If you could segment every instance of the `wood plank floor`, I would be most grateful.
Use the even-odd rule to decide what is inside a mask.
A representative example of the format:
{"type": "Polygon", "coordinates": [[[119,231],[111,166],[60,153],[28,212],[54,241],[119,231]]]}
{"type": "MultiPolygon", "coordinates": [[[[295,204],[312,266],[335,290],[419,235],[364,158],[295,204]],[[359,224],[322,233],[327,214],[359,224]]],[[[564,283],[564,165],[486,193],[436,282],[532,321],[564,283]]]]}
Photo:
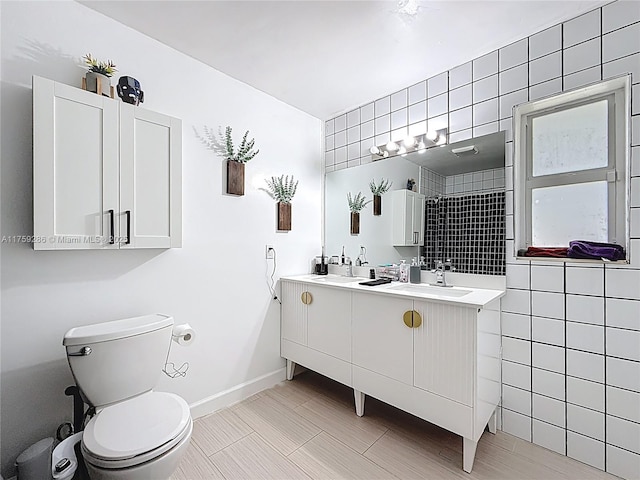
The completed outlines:
{"type": "Polygon", "coordinates": [[[495,436],[486,432],[480,440],[472,473],[467,475],[462,469],[462,438],[367,396],[365,406],[365,417],[355,416],[352,390],[313,372],[305,372],[289,382],[283,382],[237,404],[195,421],[191,444],[178,470],[170,480],[248,479],[433,479],[492,480],[613,479],[617,478],[578,462],[499,431],[495,436]]]}

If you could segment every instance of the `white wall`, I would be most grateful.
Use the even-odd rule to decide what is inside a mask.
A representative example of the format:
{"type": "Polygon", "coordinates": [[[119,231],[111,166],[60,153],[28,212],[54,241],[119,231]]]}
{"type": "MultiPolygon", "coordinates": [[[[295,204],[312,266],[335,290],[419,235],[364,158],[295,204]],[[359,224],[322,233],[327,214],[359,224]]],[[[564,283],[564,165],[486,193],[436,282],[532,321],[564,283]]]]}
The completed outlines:
{"type": "Polygon", "coordinates": [[[120,75],[130,75],[140,80],[145,94],[144,107],[183,119],[183,246],[182,250],[34,252],[29,244],[2,244],[2,406],[2,474],[10,473],[16,454],[44,436],[52,436],[58,424],[71,418],[71,402],[62,391],[72,383],[61,342],[66,329],[76,326],[153,312],[172,314],[177,322],[190,322],[199,335],[191,349],[173,348],[171,354],[174,362],[190,361],[187,378],[173,380],[163,377],[158,389],[180,393],[191,405],[283,367],[279,352],[279,304],[269,295],[264,247],[266,243],[276,246],[278,263],[277,276],[308,271],[310,259],[320,251],[321,195],[320,121],[75,2],[1,2],[2,63],[1,226],[3,236],[32,234],[31,76],[35,74],[79,87],[84,71],[80,59],[86,53],[116,62],[120,75]],[[193,131],[206,125],[215,129],[230,125],[238,136],[249,129],[261,153],[247,165],[246,195],[240,198],[223,195],[223,161],[202,145],[193,131]],[[293,230],[288,233],[276,233],[275,204],[267,194],[251,185],[254,175],[294,174],[300,183],[293,205],[293,230]]]}

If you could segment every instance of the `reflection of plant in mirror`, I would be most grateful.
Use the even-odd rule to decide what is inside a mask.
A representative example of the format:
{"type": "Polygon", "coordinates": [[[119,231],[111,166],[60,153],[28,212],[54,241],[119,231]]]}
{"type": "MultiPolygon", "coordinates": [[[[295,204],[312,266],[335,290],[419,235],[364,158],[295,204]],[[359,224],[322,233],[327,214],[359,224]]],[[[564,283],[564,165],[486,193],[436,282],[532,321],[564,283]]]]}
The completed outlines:
{"type": "Polygon", "coordinates": [[[361,211],[367,204],[372,200],[366,201],[366,197],[360,192],[354,197],[352,197],[351,192],[348,192],[347,197],[348,202],[350,211],[356,213],[361,211]]]}
{"type": "Polygon", "coordinates": [[[393,182],[391,182],[387,179],[382,178],[377,186],[375,182],[375,179],[371,181],[369,185],[371,191],[373,195],[381,195],[388,191],[392,185],[393,182]]]}
{"type": "Polygon", "coordinates": [[[278,202],[283,203],[290,203],[296,192],[299,181],[294,181],[294,176],[292,175],[290,180],[288,175],[286,176],[282,175],[279,177],[271,177],[272,180],[264,179],[268,186],[268,192],[271,197],[278,202]]]}

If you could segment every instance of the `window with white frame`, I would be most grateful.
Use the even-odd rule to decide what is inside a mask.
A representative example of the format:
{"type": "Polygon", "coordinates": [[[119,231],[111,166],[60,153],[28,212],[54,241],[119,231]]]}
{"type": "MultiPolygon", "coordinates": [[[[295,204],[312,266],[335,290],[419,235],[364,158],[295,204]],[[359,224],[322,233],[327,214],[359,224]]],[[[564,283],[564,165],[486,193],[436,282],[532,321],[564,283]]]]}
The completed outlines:
{"type": "Polygon", "coordinates": [[[630,96],[630,80],[628,75],[517,106],[514,110],[514,215],[516,251],[530,247],[567,247],[572,239],[616,243],[628,249],[628,171],[630,96]]]}

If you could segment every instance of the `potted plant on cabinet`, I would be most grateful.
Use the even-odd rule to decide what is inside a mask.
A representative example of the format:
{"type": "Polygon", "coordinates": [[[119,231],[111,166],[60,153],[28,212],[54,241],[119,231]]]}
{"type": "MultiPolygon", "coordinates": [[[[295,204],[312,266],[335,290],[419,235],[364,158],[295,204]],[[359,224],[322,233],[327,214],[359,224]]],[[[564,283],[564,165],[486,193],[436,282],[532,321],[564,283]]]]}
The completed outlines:
{"type": "Polygon", "coordinates": [[[386,181],[383,177],[378,185],[373,179],[369,185],[371,191],[373,195],[373,216],[381,216],[381,195],[387,192],[390,188],[392,184],[388,179],[386,181]]]}
{"type": "Polygon", "coordinates": [[[367,201],[365,196],[360,192],[353,198],[350,191],[347,195],[347,198],[351,214],[350,223],[350,233],[353,235],[358,235],[360,230],[360,212],[371,200],[367,201]]]}
{"type": "Polygon", "coordinates": [[[245,163],[254,158],[260,152],[258,150],[253,151],[255,139],[247,140],[249,132],[248,129],[244,135],[241,143],[237,150],[234,147],[232,137],[232,128],[227,125],[224,136],[225,148],[224,158],[227,160],[227,194],[240,196],[244,195],[244,187],[245,163]]]}
{"type": "Polygon", "coordinates": [[[288,176],[281,175],[280,177],[271,177],[271,180],[265,180],[268,187],[268,193],[273,199],[277,201],[278,221],[278,230],[283,231],[291,231],[291,201],[296,192],[299,181],[294,181],[294,176],[292,175],[290,180],[288,176]]]}
{"type": "Polygon", "coordinates": [[[107,62],[95,60],[90,53],[84,56],[85,62],[89,69],[85,76],[85,84],[86,90],[109,97],[113,97],[111,90],[111,82],[110,78],[117,70],[115,65],[111,60],[105,61],[107,62]]]}

